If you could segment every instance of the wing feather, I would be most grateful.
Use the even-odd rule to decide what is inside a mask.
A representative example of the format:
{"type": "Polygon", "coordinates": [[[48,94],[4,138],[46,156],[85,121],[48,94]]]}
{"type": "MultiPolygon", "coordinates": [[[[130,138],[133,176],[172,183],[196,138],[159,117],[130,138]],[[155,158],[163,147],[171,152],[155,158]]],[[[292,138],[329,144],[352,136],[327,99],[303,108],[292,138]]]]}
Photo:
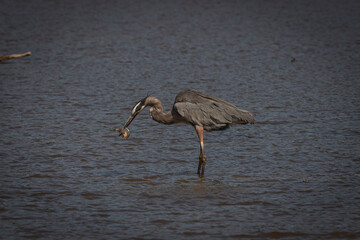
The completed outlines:
{"type": "Polygon", "coordinates": [[[202,126],[205,130],[209,131],[216,130],[221,130],[226,128],[230,125],[237,124],[241,124],[254,123],[255,121],[253,114],[245,110],[238,109],[237,107],[223,100],[204,93],[192,90],[185,90],[178,94],[175,100],[174,106],[174,110],[187,122],[195,126],[202,126]]]}

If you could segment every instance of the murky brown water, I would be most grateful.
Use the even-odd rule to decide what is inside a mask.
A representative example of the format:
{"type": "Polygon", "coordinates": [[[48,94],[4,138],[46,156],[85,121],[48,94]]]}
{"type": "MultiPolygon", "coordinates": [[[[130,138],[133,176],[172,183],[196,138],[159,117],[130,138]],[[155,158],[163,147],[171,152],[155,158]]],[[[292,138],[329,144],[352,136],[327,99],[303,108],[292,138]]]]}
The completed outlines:
{"type": "Polygon", "coordinates": [[[335,239],[360,238],[360,67],[360,1],[176,1],[0,1],[0,55],[32,51],[31,57],[0,63],[0,160],[0,234],[3,239],[238,239],[335,239]],[[205,133],[205,147],[208,159],[205,178],[196,176],[199,148],[195,131],[189,125],[164,126],[152,121],[147,113],[139,116],[131,126],[132,136],[125,142],[112,130],[125,122],[134,103],[149,93],[163,101],[165,110],[169,110],[176,94],[184,88],[194,88],[220,97],[256,114],[257,124],[233,127],[226,131],[205,133]]]}

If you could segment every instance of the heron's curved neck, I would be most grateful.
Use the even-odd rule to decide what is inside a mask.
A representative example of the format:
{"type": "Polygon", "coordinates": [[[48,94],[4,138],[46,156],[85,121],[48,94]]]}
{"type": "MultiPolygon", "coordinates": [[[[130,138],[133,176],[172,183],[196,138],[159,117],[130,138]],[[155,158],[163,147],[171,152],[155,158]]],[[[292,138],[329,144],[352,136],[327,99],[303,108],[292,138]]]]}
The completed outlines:
{"type": "Polygon", "coordinates": [[[163,107],[161,101],[158,99],[154,97],[148,97],[145,102],[145,105],[151,107],[150,110],[150,114],[154,120],[160,123],[165,124],[171,124],[175,123],[175,119],[173,117],[170,110],[169,112],[165,114],[163,111],[163,107]]]}

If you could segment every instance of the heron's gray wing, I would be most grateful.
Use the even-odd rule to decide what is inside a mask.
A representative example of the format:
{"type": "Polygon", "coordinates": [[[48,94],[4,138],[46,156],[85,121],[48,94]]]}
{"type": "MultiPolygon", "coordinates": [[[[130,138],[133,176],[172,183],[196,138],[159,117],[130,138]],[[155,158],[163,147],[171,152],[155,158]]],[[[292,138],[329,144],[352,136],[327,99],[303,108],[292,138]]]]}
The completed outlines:
{"type": "Polygon", "coordinates": [[[185,119],[185,121],[195,126],[200,126],[204,127],[205,130],[214,130],[224,128],[228,125],[219,123],[218,124],[211,119],[211,114],[209,110],[210,109],[207,109],[206,105],[199,103],[181,102],[179,102],[174,105],[174,109],[179,115],[185,119]]]}
{"type": "Polygon", "coordinates": [[[217,103],[237,108],[235,106],[217,97],[201,92],[190,89],[189,89],[181,91],[175,98],[175,103],[178,102],[185,102],[198,103],[196,104],[203,103],[208,104],[214,102],[212,103],[217,103]]]}
{"type": "Polygon", "coordinates": [[[235,124],[245,124],[250,122],[253,123],[254,119],[251,113],[245,110],[241,110],[230,104],[225,104],[218,102],[209,101],[207,102],[198,103],[186,102],[176,102],[174,105],[174,110],[182,117],[188,122],[195,126],[202,126],[205,130],[209,131],[216,130],[221,130],[226,128],[230,125],[235,124]]]}

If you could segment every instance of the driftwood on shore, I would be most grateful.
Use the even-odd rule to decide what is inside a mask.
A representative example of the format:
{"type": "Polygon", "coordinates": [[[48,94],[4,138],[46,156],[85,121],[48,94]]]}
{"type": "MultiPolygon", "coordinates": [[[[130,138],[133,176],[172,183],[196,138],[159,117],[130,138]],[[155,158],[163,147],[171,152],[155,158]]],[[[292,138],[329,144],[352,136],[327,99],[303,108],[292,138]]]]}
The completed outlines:
{"type": "Polygon", "coordinates": [[[23,57],[31,55],[31,52],[30,51],[25,53],[20,54],[16,54],[6,55],[0,56],[0,61],[6,60],[10,59],[23,57]]]}

